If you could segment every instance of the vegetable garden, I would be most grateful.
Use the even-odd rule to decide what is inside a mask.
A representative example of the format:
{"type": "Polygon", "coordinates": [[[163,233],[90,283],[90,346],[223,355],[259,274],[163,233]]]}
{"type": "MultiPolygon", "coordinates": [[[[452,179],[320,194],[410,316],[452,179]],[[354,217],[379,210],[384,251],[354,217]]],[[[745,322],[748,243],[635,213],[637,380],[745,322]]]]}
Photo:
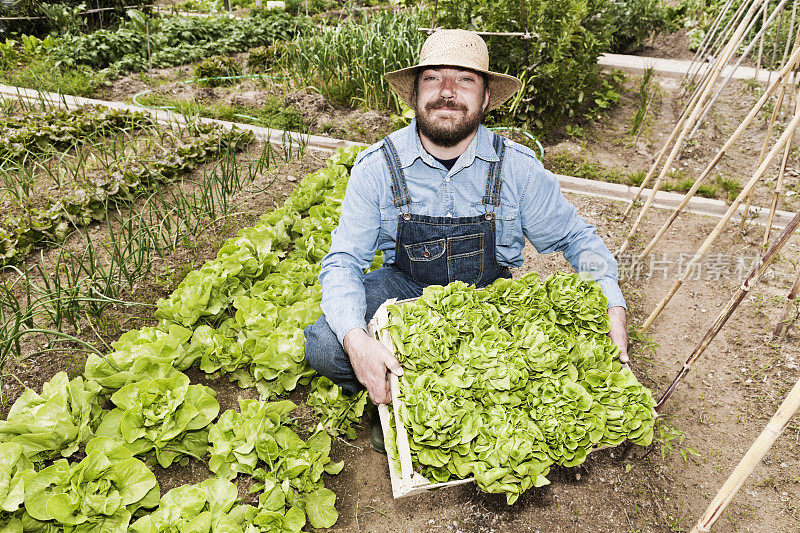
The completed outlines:
{"type": "MultiPolygon", "coordinates": [[[[706,261],[649,331],[636,331],[714,225],[717,219],[684,211],[645,262],[631,264],[620,258],[632,340],[630,369],[621,367],[608,333],[606,301],[598,287],[572,274],[565,260],[525,249],[526,265],[483,291],[460,284],[430,288],[417,302],[390,306],[388,331],[405,373],[398,383],[414,470],[434,483],[474,477],[474,483],[394,500],[386,457],[368,449],[370,403],[366,394],[348,395],[305,363],[303,329],[321,316],[319,274],[352,167],[361,148],[409,122],[414,114],[391,93],[382,74],[413,63],[430,25],[537,35],[536,39],[487,35],[494,68],[520,76],[525,86],[515,99],[485,117],[487,126],[535,149],[553,171],[613,184],[640,186],[701,78],[684,89],[654,76],[602,72],[596,61],[604,51],[690,57],[716,38],[722,51],[724,26],[740,24],[739,4],[686,1],[672,7],[649,1],[385,3],[288,2],[278,11],[237,0],[230,18],[214,2],[98,3],[98,12],[70,3],[0,12],[9,36],[0,46],[0,372],[0,531],[347,531],[688,531],[799,375],[797,339],[769,336],[796,274],[797,240],[791,239],[666,408],[655,416],[656,401],[764,248],[764,229],[746,219],[721,233],[716,262],[706,261]],[[315,144],[316,135],[348,140],[335,152],[315,144]],[[93,98],[91,105],[75,105],[45,93],[93,98]]],[[[716,525],[722,531],[791,530],[799,527],[800,463],[792,452],[800,427],[793,421],[716,525]]],[[[699,171],[767,88],[744,81],[728,85],[677,159],[658,178],[664,191],[683,192],[700,188],[699,171]]],[[[734,201],[759,161],[756,152],[787,129],[795,97],[768,97],[754,124],[697,193],[726,205],[734,201]]],[[[669,213],[651,210],[638,235],[623,201],[567,193],[612,249],[622,244],[633,257],[648,249],[649,225],[665,223],[669,213]]],[[[789,141],[784,162],[774,162],[752,193],[752,205],[767,206],[779,189],[781,210],[797,211],[797,152],[789,141]]],[[[757,68],[779,70],[799,23],[788,2],[765,36],[757,68]]],[[[755,16],[765,26],[775,0],[755,16]]],[[[758,27],[745,31],[741,49],[757,36],[758,27]]],[[[388,441],[388,452],[398,465],[398,443],[388,441]]]]}

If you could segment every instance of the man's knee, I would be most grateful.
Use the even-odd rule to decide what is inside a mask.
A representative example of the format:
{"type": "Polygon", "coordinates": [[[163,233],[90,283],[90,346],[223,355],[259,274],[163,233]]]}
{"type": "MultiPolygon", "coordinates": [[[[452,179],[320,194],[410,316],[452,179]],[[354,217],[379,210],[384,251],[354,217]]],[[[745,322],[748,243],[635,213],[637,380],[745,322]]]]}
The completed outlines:
{"type": "Polygon", "coordinates": [[[342,349],[337,337],[330,328],[323,314],[316,322],[305,328],[304,332],[306,340],[305,352],[308,363],[319,373],[326,376],[330,367],[332,362],[331,360],[336,352],[342,349]]]}

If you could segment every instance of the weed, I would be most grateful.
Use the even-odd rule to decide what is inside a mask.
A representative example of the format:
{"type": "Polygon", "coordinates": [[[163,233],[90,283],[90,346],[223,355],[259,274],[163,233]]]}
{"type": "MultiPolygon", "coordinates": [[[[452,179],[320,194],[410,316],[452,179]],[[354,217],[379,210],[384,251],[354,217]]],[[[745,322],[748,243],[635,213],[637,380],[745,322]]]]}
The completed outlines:
{"type": "Polygon", "coordinates": [[[646,69],[638,90],[639,105],[635,114],[632,120],[632,124],[629,133],[630,136],[636,136],[643,123],[653,97],[650,86],[654,69],[651,67],[646,69]]]}
{"type": "Polygon", "coordinates": [[[656,431],[653,441],[659,444],[662,459],[664,459],[677,450],[685,462],[692,456],[699,457],[700,453],[696,450],[690,447],[684,447],[683,442],[685,438],[685,434],[667,420],[667,416],[662,416],[657,419],[656,431]]]}
{"type": "Polygon", "coordinates": [[[732,178],[721,176],[716,177],[716,182],[721,188],[725,193],[728,201],[733,201],[738,196],[742,189],[742,186],[740,182],[734,178],[732,178]]]}

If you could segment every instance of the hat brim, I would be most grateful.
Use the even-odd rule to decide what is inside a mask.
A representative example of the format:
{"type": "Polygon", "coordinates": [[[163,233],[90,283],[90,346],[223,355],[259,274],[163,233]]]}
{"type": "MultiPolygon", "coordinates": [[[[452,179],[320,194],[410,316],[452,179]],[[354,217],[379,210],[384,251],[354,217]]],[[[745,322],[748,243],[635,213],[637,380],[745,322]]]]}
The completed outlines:
{"type": "Polygon", "coordinates": [[[418,69],[438,66],[459,67],[483,73],[487,77],[490,89],[490,97],[487,112],[500,106],[513,96],[522,86],[521,81],[516,77],[482,69],[478,69],[473,66],[447,64],[449,65],[417,65],[386,73],[385,78],[393,90],[403,102],[413,108],[412,98],[415,80],[418,69]]]}

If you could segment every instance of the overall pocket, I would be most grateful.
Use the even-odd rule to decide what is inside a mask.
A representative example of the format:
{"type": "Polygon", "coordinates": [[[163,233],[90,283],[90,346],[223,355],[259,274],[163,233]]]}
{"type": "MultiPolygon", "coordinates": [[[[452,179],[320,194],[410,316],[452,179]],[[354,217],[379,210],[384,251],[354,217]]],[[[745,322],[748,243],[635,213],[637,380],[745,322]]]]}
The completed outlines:
{"type": "Polygon", "coordinates": [[[459,280],[471,285],[477,284],[482,279],[484,268],[484,232],[448,238],[448,252],[447,265],[449,281],[459,280]]]}
{"type": "Polygon", "coordinates": [[[439,273],[444,266],[442,263],[447,247],[447,240],[444,238],[424,242],[404,245],[405,250],[410,260],[410,273],[413,278],[422,283],[431,283],[438,278],[437,273],[439,273]]]}

